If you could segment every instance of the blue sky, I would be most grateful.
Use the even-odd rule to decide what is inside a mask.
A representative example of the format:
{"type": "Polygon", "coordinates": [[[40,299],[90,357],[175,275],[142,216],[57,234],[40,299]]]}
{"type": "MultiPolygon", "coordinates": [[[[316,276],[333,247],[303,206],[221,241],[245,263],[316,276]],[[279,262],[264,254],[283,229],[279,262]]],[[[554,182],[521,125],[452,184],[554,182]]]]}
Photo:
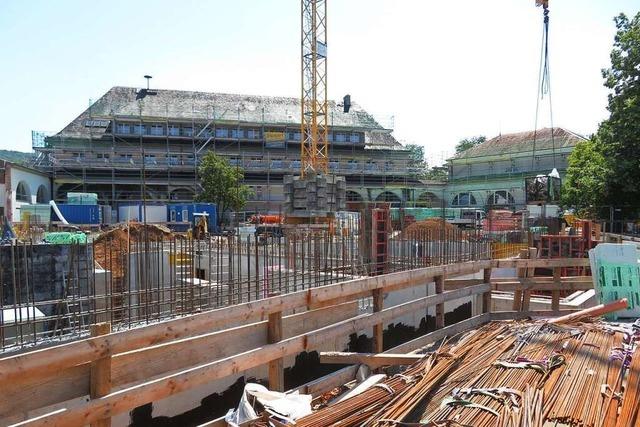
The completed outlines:
{"type": "MultiPolygon", "coordinates": [[[[3,97],[0,108],[3,126],[0,148],[29,151],[31,130],[58,131],[113,85],[142,86],[144,73],[153,75],[152,87],[163,88],[290,96],[299,96],[299,4],[298,0],[180,1],[158,0],[150,1],[0,0],[0,91],[3,97]]],[[[542,14],[532,0],[458,1],[435,2],[420,0],[329,0],[329,95],[337,99],[350,92],[354,101],[382,117],[394,116],[395,134],[402,141],[422,144],[436,164],[449,153],[460,138],[480,134],[488,135],[533,129],[542,14]]],[[[615,29],[612,18],[619,13],[635,14],[640,8],[636,0],[588,1],[580,0],[551,0],[551,69],[554,124],[585,134],[592,133],[606,116],[606,91],[603,87],[599,69],[606,67],[615,29]]],[[[545,108],[540,117],[539,126],[550,124],[545,108]]]]}

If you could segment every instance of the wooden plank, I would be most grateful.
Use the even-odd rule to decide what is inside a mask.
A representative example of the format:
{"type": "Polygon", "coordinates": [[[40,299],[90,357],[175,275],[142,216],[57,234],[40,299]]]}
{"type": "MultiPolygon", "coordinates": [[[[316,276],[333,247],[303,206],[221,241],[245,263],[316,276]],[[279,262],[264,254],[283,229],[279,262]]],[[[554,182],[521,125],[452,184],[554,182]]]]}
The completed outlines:
{"type": "MultiPolygon", "coordinates": [[[[556,312],[560,310],[560,290],[558,289],[552,291],[552,311],[556,312]]],[[[553,270],[553,276],[554,284],[562,286],[561,279],[561,268],[556,266],[553,270]]]]}
{"type": "MultiPolygon", "coordinates": [[[[91,362],[90,371],[90,398],[94,399],[105,396],[111,392],[111,356],[108,355],[100,359],[91,362]]],[[[90,330],[91,336],[105,335],[111,332],[111,323],[99,323],[90,325],[90,330]]],[[[108,417],[91,423],[91,427],[111,427],[111,419],[108,417]]]]}
{"type": "Polygon", "coordinates": [[[327,391],[339,386],[343,385],[355,379],[358,368],[357,364],[344,368],[305,384],[297,389],[296,390],[302,394],[311,394],[314,398],[322,394],[327,391]]]}
{"type": "MultiPolygon", "coordinates": [[[[513,311],[520,311],[522,308],[522,300],[523,294],[521,288],[514,289],[513,302],[512,307],[513,311]]],[[[522,266],[518,267],[516,273],[518,278],[524,278],[526,275],[526,269],[522,266]]],[[[524,259],[528,257],[528,249],[521,249],[519,254],[520,260],[524,259]]]]}
{"type": "MultiPolygon", "coordinates": [[[[112,381],[114,386],[130,385],[206,362],[223,358],[267,344],[267,322],[255,322],[250,324],[209,333],[148,347],[114,356],[112,360],[112,381]]],[[[5,385],[2,390],[7,399],[0,399],[0,417],[7,413],[24,412],[89,394],[89,364],[84,364],[58,372],[56,376],[32,377],[5,385]]],[[[356,301],[332,307],[305,312],[283,317],[283,328],[285,337],[295,336],[352,317],[358,313],[356,301]]]]}
{"type": "Polygon", "coordinates": [[[172,395],[245,370],[267,363],[272,360],[316,348],[322,343],[339,336],[343,336],[394,318],[441,302],[486,292],[490,285],[483,284],[468,288],[425,297],[415,301],[388,308],[378,313],[367,314],[319,329],[299,336],[286,339],[274,344],[270,344],[222,359],[200,365],[115,392],[103,397],[81,404],[75,404],[54,413],[27,421],[24,425],[46,425],[51,426],[84,425],[102,418],[130,410],[138,406],[167,397],[172,395]]]}
{"type": "Polygon", "coordinates": [[[451,265],[430,267],[373,277],[362,278],[280,296],[272,297],[213,310],[130,330],[112,333],[101,337],[95,337],[18,355],[11,356],[0,359],[0,385],[13,379],[24,377],[27,372],[31,376],[54,374],[66,368],[95,360],[109,354],[113,355],[138,349],[211,331],[237,321],[248,321],[256,319],[266,319],[269,313],[288,310],[364,293],[368,293],[377,288],[395,290],[426,283],[431,277],[441,273],[463,274],[484,268],[490,264],[490,260],[469,262],[451,265]]]}
{"type": "MultiPolygon", "coordinates": [[[[380,354],[383,350],[383,333],[384,323],[378,323],[373,326],[373,351],[380,354]]],[[[384,295],[382,289],[376,289],[372,291],[373,305],[373,313],[381,312],[384,308],[384,295]]]]}
{"type": "Polygon", "coordinates": [[[485,282],[481,279],[446,279],[444,285],[444,290],[451,290],[480,284],[485,282]]]}
{"type": "MultiPolygon", "coordinates": [[[[483,294],[482,301],[482,313],[489,313],[491,310],[492,301],[491,299],[492,295],[491,291],[490,291],[483,294]]],[[[491,280],[492,268],[487,268],[483,270],[483,282],[489,284],[491,280]]]]}
{"type": "Polygon", "coordinates": [[[32,376],[54,374],[63,369],[98,359],[110,354],[113,355],[138,349],[211,331],[237,320],[244,321],[257,318],[265,318],[271,312],[288,310],[307,305],[307,291],[301,291],[286,295],[240,304],[161,322],[147,326],[82,340],[31,352],[7,357],[0,359],[0,384],[6,384],[15,379],[27,375],[32,376]]]}
{"type": "Polygon", "coordinates": [[[566,282],[558,284],[550,282],[546,283],[533,282],[529,282],[525,280],[520,281],[495,283],[491,285],[493,291],[506,291],[504,292],[513,291],[532,290],[543,291],[564,290],[571,291],[588,290],[593,289],[593,284],[590,282],[585,282],[581,281],[574,283],[570,282],[566,282]]]}
{"type": "MultiPolygon", "coordinates": [[[[491,312],[491,321],[514,320],[531,318],[532,317],[550,318],[557,317],[558,313],[551,310],[536,310],[527,312],[521,311],[509,311],[491,312]]],[[[566,314],[579,311],[578,309],[567,309],[563,310],[559,310],[561,314],[566,314]]]]}
{"type": "Polygon", "coordinates": [[[320,352],[320,363],[329,364],[365,364],[373,369],[383,366],[402,365],[409,365],[423,358],[424,355],[413,354],[369,353],[339,352],[320,352]]]}
{"type": "MultiPolygon", "coordinates": [[[[546,276],[538,276],[540,277],[523,278],[511,277],[507,277],[493,278],[490,283],[497,283],[495,284],[505,283],[540,284],[548,284],[557,282],[557,280],[552,277],[546,276]]],[[[559,278],[560,283],[592,283],[592,276],[565,276],[559,278]]]]}
{"type": "Polygon", "coordinates": [[[539,258],[534,260],[522,259],[513,259],[491,260],[491,268],[527,268],[531,267],[540,268],[566,267],[589,266],[589,258],[569,258],[541,259],[539,258]]]}
{"type": "MultiPolygon", "coordinates": [[[[270,361],[268,365],[268,373],[269,389],[284,392],[284,372],[283,359],[279,358],[270,361]]],[[[270,313],[268,321],[267,330],[268,343],[273,344],[277,343],[283,339],[282,312],[276,312],[274,313],[270,313]]]]}
{"type": "MultiPolygon", "coordinates": [[[[523,289],[522,310],[525,311],[529,311],[530,307],[531,289],[523,289]]],[[[533,260],[537,258],[537,248],[531,247],[528,251],[528,258],[533,260]]],[[[529,267],[526,271],[526,278],[530,278],[534,277],[535,273],[535,267],[529,267]]]]}
{"type": "MultiPolygon", "coordinates": [[[[440,329],[445,326],[444,311],[444,303],[440,303],[436,305],[435,321],[436,329],[440,329]]],[[[434,277],[435,289],[436,294],[442,294],[444,291],[444,276],[442,275],[434,277]]]]}
{"type": "Polygon", "coordinates": [[[417,350],[440,340],[446,337],[450,337],[460,333],[477,327],[490,321],[490,313],[484,313],[445,327],[402,344],[391,349],[395,353],[406,353],[417,350]]]}

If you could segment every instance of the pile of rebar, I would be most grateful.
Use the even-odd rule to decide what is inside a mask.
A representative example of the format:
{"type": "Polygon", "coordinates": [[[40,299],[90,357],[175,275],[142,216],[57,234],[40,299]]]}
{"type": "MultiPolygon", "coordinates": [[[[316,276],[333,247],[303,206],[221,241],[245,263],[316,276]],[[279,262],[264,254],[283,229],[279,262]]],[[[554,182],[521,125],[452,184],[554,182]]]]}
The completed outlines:
{"type": "Polygon", "coordinates": [[[520,321],[516,322],[492,322],[453,341],[446,342],[435,352],[429,354],[399,375],[390,377],[359,395],[319,410],[296,422],[302,426],[345,426],[388,427],[405,425],[448,426],[462,426],[541,427],[545,425],[588,426],[634,426],[640,423],[638,416],[640,401],[640,352],[636,350],[636,343],[640,338],[638,331],[615,326],[602,322],[586,322],[560,326],[543,322],[520,321]]]}

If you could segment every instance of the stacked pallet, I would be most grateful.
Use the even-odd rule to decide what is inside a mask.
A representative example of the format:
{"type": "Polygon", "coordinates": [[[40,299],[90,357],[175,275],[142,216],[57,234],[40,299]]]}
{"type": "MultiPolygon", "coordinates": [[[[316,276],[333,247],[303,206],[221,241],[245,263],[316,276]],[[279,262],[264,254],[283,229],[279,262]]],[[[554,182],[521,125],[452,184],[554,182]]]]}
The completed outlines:
{"type": "Polygon", "coordinates": [[[284,189],[285,201],[283,205],[284,211],[288,214],[302,214],[324,216],[328,212],[334,212],[345,209],[346,203],[346,181],[343,177],[327,174],[307,174],[304,178],[288,175],[284,177],[284,189]]]}

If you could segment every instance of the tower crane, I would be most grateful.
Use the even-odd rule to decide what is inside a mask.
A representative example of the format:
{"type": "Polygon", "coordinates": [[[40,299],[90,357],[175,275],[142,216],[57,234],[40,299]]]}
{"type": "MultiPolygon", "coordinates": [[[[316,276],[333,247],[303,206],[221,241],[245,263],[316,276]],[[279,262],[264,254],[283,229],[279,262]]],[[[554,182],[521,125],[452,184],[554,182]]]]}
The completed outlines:
{"type": "Polygon", "coordinates": [[[327,88],[327,0],[301,0],[301,178],[310,173],[328,173],[328,111],[327,88]]]}

